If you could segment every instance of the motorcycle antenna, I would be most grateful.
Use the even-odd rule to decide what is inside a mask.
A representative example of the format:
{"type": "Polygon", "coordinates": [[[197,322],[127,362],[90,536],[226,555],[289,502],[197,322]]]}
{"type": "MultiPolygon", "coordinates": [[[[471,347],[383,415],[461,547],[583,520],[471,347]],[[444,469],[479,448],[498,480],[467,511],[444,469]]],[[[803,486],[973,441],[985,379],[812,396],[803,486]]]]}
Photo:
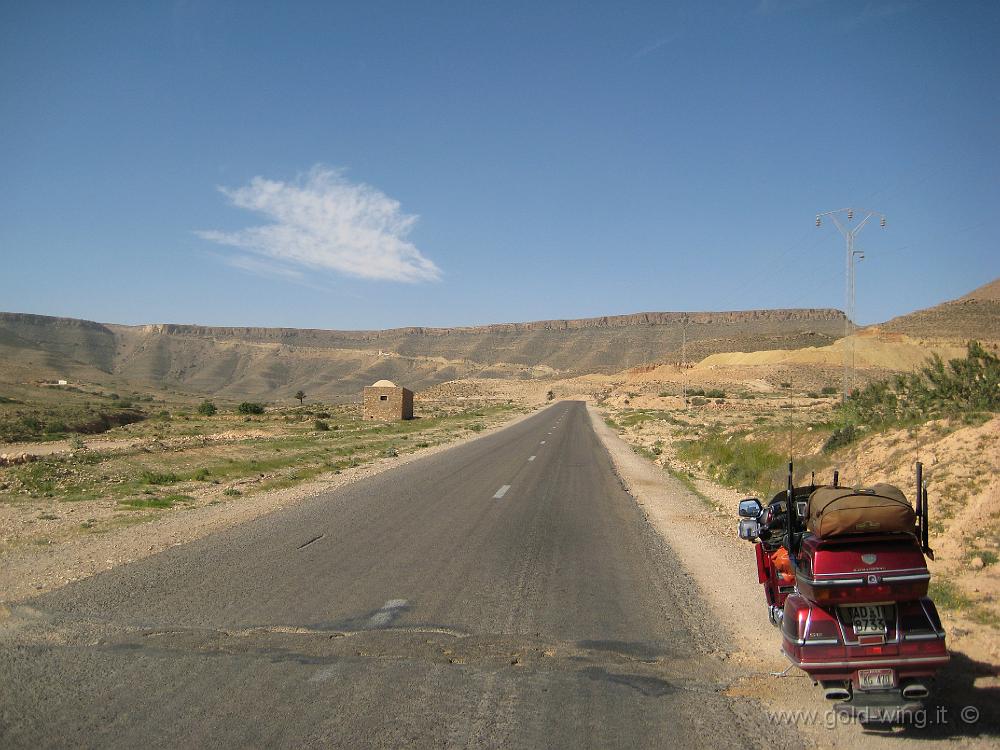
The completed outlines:
{"type": "Polygon", "coordinates": [[[933,551],[929,546],[928,494],[927,485],[923,478],[923,462],[917,461],[915,466],[917,491],[916,510],[918,521],[917,531],[918,535],[918,541],[923,551],[930,559],[935,560],[933,551]]]}
{"type": "Polygon", "coordinates": [[[796,552],[794,523],[796,513],[794,499],[793,468],[793,462],[789,461],[788,466],[788,475],[786,495],[786,522],[788,543],[787,548],[792,558],[796,552]]]}

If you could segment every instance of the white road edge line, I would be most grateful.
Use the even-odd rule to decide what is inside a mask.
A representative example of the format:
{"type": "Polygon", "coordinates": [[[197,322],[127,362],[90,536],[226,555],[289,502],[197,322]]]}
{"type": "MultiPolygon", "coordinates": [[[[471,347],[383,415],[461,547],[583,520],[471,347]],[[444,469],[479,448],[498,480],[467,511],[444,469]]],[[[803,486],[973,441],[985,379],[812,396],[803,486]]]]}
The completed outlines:
{"type": "Polygon", "coordinates": [[[496,493],[493,497],[493,499],[501,499],[506,493],[510,488],[510,485],[503,485],[496,493]]]}

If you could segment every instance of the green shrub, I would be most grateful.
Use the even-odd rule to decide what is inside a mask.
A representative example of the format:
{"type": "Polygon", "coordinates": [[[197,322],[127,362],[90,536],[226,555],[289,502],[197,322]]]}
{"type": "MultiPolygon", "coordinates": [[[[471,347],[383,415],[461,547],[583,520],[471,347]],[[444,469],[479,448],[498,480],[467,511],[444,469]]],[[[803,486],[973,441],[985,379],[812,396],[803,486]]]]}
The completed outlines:
{"type": "Polygon", "coordinates": [[[707,464],[708,473],[717,481],[740,489],[757,491],[762,496],[772,491],[774,486],[779,486],[787,464],[787,458],[771,449],[766,443],[748,440],[741,434],[727,436],[717,432],[708,434],[698,440],[682,441],[678,444],[678,457],[685,461],[707,464]]]}
{"type": "Polygon", "coordinates": [[[838,393],[838,388],[834,386],[824,386],[821,390],[822,395],[834,395],[838,393]]]}
{"type": "Polygon", "coordinates": [[[207,481],[210,475],[210,471],[206,468],[203,467],[198,469],[193,475],[193,479],[197,481],[207,481]]]}
{"type": "Polygon", "coordinates": [[[213,402],[205,399],[197,408],[198,413],[204,416],[213,416],[218,412],[217,408],[213,402]]]}
{"type": "Polygon", "coordinates": [[[823,444],[822,451],[827,453],[832,452],[857,440],[861,436],[861,432],[853,423],[848,423],[835,429],[823,444]]]}
{"type": "Polygon", "coordinates": [[[244,402],[239,405],[237,410],[239,414],[254,415],[265,414],[265,408],[262,404],[255,402],[244,402]]]}
{"type": "Polygon", "coordinates": [[[704,392],[704,396],[711,399],[723,399],[726,397],[726,393],[720,389],[710,389],[704,392]]]}
{"type": "Polygon", "coordinates": [[[708,403],[707,399],[698,396],[689,399],[689,403],[694,406],[702,406],[708,403]]]}
{"type": "Polygon", "coordinates": [[[326,422],[317,418],[314,422],[314,429],[318,431],[329,431],[330,425],[326,422]]]}
{"type": "Polygon", "coordinates": [[[975,412],[1000,412],[1000,360],[977,342],[969,342],[966,358],[944,362],[936,353],[917,372],[899,375],[891,379],[876,381],[851,394],[842,407],[846,420],[861,424],[880,425],[921,421],[951,416],[959,416],[975,412]]]}
{"type": "Polygon", "coordinates": [[[174,472],[160,472],[145,470],[141,474],[141,478],[145,483],[155,485],[162,485],[175,483],[181,480],[174,472]]]}

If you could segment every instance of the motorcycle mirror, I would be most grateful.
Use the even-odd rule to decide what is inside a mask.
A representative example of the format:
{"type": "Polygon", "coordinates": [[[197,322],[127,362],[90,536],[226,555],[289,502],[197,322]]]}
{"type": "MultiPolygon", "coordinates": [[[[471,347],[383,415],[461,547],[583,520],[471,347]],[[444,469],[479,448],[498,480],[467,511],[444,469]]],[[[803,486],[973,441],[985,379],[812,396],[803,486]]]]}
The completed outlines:
{"type": "Polygon", "coordinates": [[[754,519],[759,518],[762,511],[762,504],[757,498],[748,498],[741,501],[739,505],[738,513],[740,517],[754,519]]]}

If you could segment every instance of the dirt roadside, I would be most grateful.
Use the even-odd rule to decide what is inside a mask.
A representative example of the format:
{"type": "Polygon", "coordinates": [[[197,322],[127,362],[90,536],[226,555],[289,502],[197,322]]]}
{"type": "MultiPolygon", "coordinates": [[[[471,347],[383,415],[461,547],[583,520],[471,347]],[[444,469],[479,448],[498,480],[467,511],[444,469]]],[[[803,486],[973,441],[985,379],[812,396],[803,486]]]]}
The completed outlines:
{"type": "Polygon", "coordinates": [[[9,551],[0,558],[0,619],[6,614],[4,604],[15,603],[118,566],[156,554],[164,549],[193,541],[219,530],[263,516],[315,496],[373,476],[394,467],[410,463],[507,428],[533,415],[536,411],[530,411],[483,431],[392,458],[381,458],[374,463],[323,474],[295,486],[247,495],[220,503],[182,510],[158,517],[141,524],[123,527],[98,535],[80,536],[58,544],[42,546],[23,546],[9,551]]]}
{"type": "Polygon", "coordinates": [[[838,718],[805,673],[792,669],[779,678],[789,664],[780,651],[780,635],[768,624],[751,546],[736,538],[734,517],[723,517],[710,510],[704,501],[668,474],[638,454],[607,425],[600,410],[590,404],[589,411],[594,428],[606,448],[621,479],[652,524],[684,563],[687,572],[702,591],[710,615],[726,626],[732,644],[740,644],[739,648],[720,650],[717,656],[741,669],[745,675],[729,687],[731,694],[759,698],[784,723],[794,723],[807,741],[824,748],[880,748],[897,746],[901,739],[921,740],[928,747],[995,747],[1000,730],[1000,717],[996,716],[1000,695],[995,678],[977,681],[981,666],[958,652],[938,682],[936,700],[931,702],[925,715],[915,715],[910,723],[876,733],[838,718]],[[966,723],[959,716],[968,705],[980,713],[978,721],[966,723]]]}

